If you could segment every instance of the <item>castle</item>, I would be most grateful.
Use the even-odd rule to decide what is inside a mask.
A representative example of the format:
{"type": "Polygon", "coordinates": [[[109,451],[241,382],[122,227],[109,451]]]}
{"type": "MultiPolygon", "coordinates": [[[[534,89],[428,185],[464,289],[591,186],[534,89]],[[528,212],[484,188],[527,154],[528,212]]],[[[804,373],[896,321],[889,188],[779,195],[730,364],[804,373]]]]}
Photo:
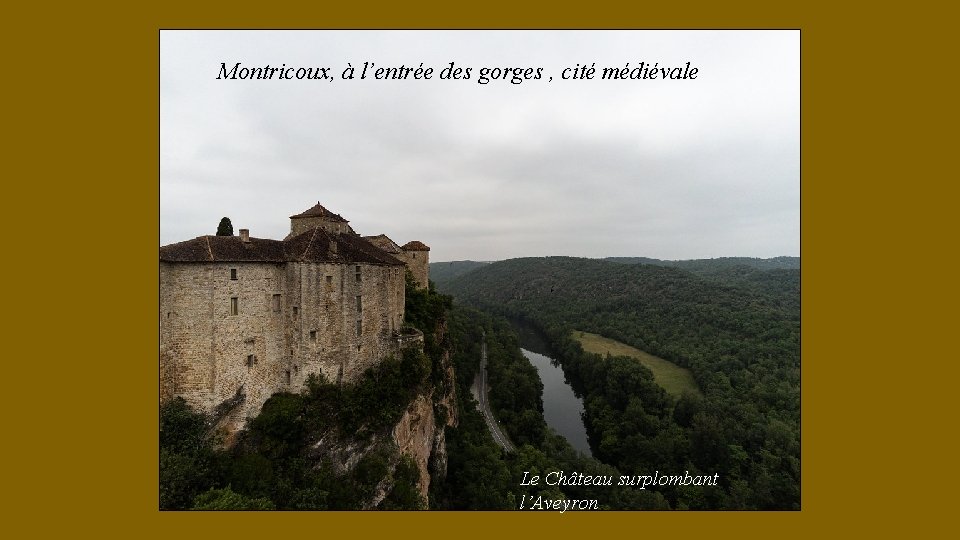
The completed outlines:
{"type": "Polygon", "coordinates": [[[181,395],[197,411],[217,414],[231,431],[241,427],[246,418],[255,416],[269,397],[278,390],[296,392],[303,388],[309,375],[318,374],[333,382],[354,381],[364,370],[412,343],[422,343],[422,333],[403,327],[406,270],[410,271],[419,288],[428,286],[429,247],[416,240],[401,247],[385,235],[362,237],[353,231],[347,220],[318,204],[290,218],[290,233],[282,240],[254,238],[243,228],[238,236],[205,236],[160,247],[160,401],[181,395]]]}

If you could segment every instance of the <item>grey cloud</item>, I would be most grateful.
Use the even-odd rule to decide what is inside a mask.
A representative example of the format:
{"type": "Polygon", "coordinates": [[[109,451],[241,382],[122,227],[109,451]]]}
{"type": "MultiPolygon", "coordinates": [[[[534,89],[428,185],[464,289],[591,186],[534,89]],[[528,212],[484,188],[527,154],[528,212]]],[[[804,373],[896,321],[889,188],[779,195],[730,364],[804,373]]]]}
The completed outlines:
{"type": "Polygon", "coordinates": [[[288,217],[319,201],[344,216],[363,234],[387,233],[397,241],[420,239],[432,246],[432,260],[495,259],[526,255],[642,255],[665,258],[799,255],[799,34],[795,32],[580,32],[163,32],[161,46],[161,245],[212,232],[222,214],[249,225],[255,236],[283,237],[288,217]],[[652,83],[597,81],[478,85],[471,81],[340,81],[313,84],[291,81],[214,81],[210,71],[222,61],[355,64],[368,60],[383,65],[424,61],[425,65],[541,65],[555,77],[563,67],[590,61],[615,63],[659,60],[667,62],[695,61],[703,70],[698,81],[652,83]]]}

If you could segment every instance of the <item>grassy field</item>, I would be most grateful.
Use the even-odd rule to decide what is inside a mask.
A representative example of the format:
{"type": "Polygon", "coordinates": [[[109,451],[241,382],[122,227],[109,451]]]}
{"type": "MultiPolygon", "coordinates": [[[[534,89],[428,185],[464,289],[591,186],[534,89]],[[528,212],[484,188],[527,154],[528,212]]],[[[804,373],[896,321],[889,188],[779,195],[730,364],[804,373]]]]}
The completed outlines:
{"type": "Polygon", "coordinates": [[[636,358],[653,372],[655,382],[673,396],[679,397],[684,391],[700,395],[700,391],[689,370],[678,366],[673,363],[617,341],[595,334],[574,330],[573,337],[579,341],[586,352],[604,355],[608,353],[614,356],[626,356],[636,358]]]}

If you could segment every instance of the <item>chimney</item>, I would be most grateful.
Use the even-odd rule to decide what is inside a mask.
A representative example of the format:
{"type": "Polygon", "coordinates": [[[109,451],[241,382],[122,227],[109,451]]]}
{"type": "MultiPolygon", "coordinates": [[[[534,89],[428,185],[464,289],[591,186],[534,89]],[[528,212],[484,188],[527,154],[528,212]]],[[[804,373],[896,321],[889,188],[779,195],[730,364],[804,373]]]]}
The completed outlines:
{"type": "Polygon", "coordinates": [[[240,229],[239,232],[241,241],[245,243],[249,243],[250,242],[249,233],[249,229],[240,229]]]}

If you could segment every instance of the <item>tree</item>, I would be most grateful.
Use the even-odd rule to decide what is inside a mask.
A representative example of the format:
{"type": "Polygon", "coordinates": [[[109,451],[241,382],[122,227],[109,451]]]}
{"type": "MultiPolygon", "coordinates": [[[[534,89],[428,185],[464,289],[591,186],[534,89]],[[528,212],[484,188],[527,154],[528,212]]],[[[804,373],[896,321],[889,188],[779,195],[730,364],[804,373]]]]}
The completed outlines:
{"type": "Polygon", "coordinates": [[[233,492],[230,486],[223,489],[212,489],[197,496],[193,508],[195,510],[275,510],[274,504],[268,498],[252,498],[233,492]]]}
{"type": "Polygon", "coordinates": [[[216,236],[233,236],[233,228],[232,223],[229,217],[223,217],[219,224],[216,232],[216,236]]]}
{"type": "Polygon", "coordinates": [[[206,417],[193,411],[182,398],[178,397],[167,402],[161,407],[160,430],[160,458],[159,462],[160,509],[180,510],[188,509],[197,495],[210,488],[215,482],[215,469],[216,455],[212,443],[206,436],[206,417]]]}

